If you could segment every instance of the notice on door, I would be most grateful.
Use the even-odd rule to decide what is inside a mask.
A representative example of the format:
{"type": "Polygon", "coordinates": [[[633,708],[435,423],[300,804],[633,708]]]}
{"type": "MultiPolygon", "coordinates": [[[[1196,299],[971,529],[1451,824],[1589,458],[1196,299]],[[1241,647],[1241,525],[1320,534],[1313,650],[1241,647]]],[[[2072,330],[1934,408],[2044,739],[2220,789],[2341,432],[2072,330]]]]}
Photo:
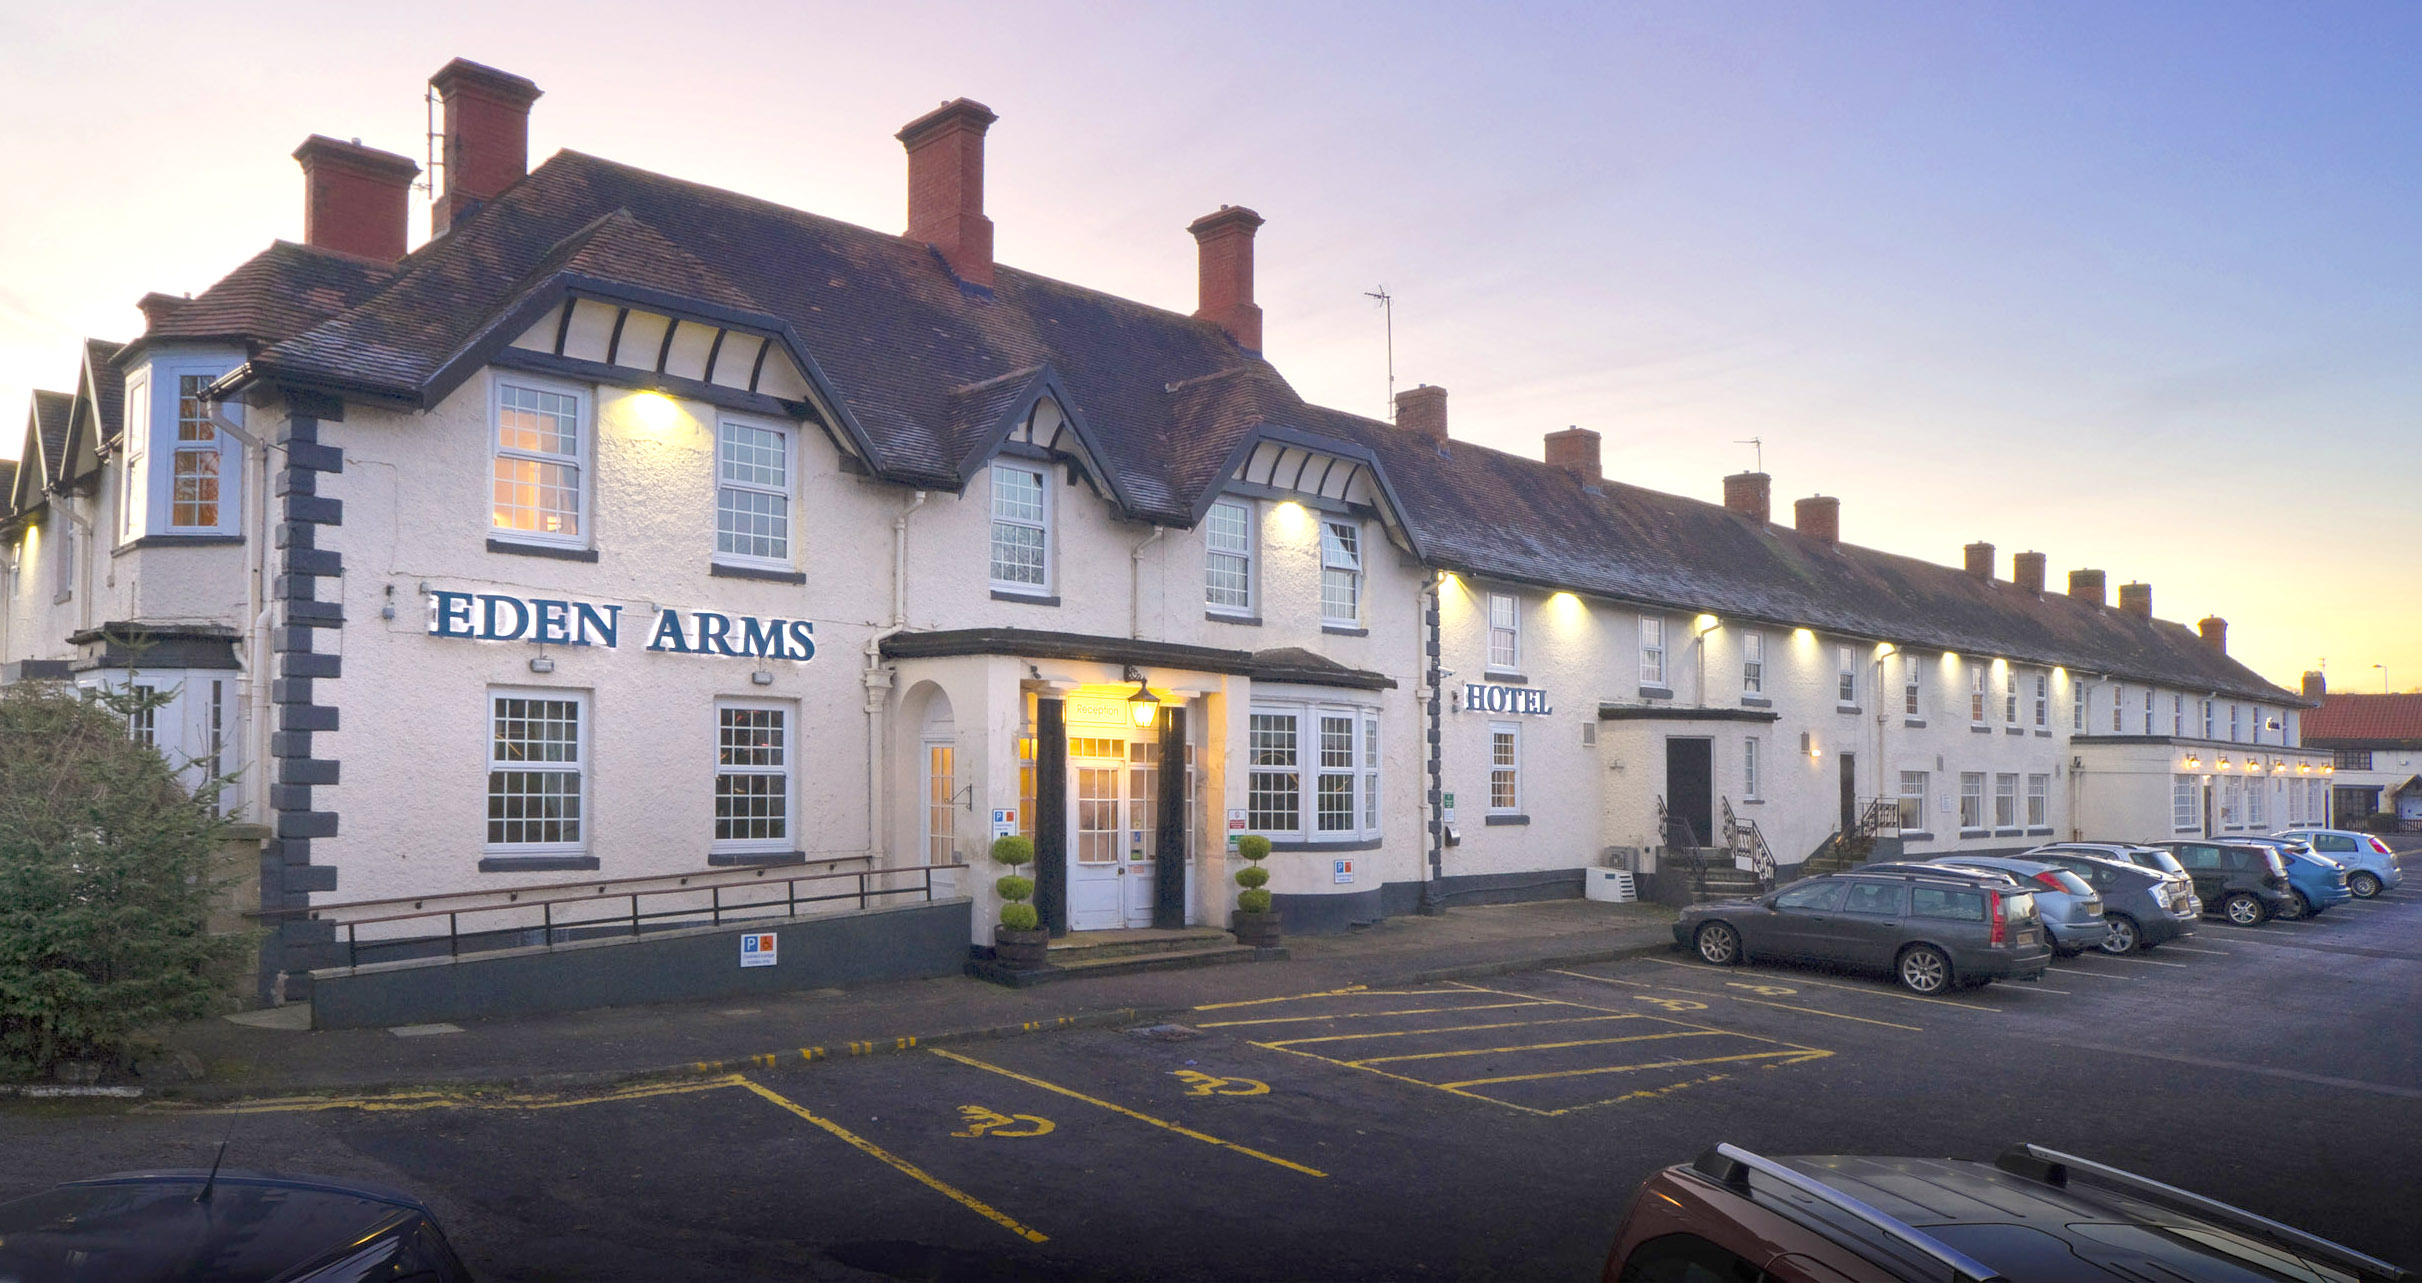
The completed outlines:
{"type": "Polygon", "coordinates": [[[740,937],[740,966],[744,968],[776,966],[778,957],[778,933],[747,933],[740,937]]]}

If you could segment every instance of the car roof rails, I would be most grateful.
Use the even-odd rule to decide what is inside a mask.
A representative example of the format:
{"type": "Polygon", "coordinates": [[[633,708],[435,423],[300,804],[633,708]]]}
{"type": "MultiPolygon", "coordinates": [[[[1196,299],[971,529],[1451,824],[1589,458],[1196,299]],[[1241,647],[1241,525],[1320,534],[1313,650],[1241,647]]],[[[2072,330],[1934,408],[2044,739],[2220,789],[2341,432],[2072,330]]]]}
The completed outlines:
{"type": "Polygon", "coordinates": [[[2314,1257],[2335,1267],[2352,1270],[2366,1283],[2407,1283],[2415,1277],[2406,1270],[2353,1249],[2234,1206],[2136,1174],[2037,1145],[2022,1143],[2002,1153],[1994,1166],[2014,1175],[2063,1188],[2083,1179],[2177,1211],[2185,1212],[2258,1237],[2293,1253],[2314,1257]]]}
{"type": "Polygon", "coordinates": [[[1947,1269],[1952,1283],[2008,1283],[2006,1277],[1938,1239],[1842,1191],[1770,1159],[1726,1143],[1719,1143],[1694,1161],[1693,1170],[1710,1179],[1745,1192],[1753,1188],[1752,1176],[1762,1177],[1805,1196],[1812,1197],[1870,1227],[1900,1245],[1947,1269]]]}

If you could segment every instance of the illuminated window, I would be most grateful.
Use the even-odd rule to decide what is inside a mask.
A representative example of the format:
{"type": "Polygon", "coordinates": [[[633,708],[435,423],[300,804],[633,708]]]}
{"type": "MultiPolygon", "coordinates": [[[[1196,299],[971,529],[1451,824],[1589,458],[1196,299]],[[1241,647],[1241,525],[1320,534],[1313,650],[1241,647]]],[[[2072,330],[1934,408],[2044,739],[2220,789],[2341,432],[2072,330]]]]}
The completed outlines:
{"type": "Polygon", "coordinates": [[[1499,670],[1516,670],[1519,665],[1519,602],[1512,594],[1490,593],[1488,597],[1489,625],[1488,648],[1488,667],[1499,670]]]}
{"type": "Polygon", "coordinates": [[[1360,546],[1360,527],[1354,523],[1323,521],[1321,525],[1321,603],[1323,624],[1352,627],[1359,624],[1363,561],[1360,546]]]}
{"type": "Polygon", "coordinates": [[[1011,592],[1032,593],[1049,588],[1048,542],[1049,492],[1041,469],[998,463],[991,468],[992,504],[990,574],[993,587],[1011,592]]]}
{"type": "Polygon", "coordinates": [[[585,398],[571,392],[499,381],[496,390],[491,527],[520,539],[565,544],[583,544],[587,538],[584,517],[585,398]]]}
{"type": "Polygon", "coordinates": [[[786,850],[790,847],[791,782],[793,767],[788,709],[783,706],[751,702],[725,701],[717,705],[718,728],[714,847],[724,851],[786,850]]]}
{"type": "Polygon", "coordinates": [[[220,483],[219,479],[221,456],[219,433],[211,419],[209,406],[200,395],[214,379],[207,375],[181,374],[178,378],[177,423],[172,459],[170,528],[215,529],[221,525],[220,483]]]}
{"type": "Polygon", "coordinates": [[[1246,503],[1224,501],[1212,504],[1205,521],[1206,559],[1206,606],[1214,612],[1246,614],[1252,609],[1252,570],[1253,532],[1252,508],[1246,503]]]}
{"type": "Polygon", "coordinates": [[[717,551],[719,558],[790,565],[793,500],[793,465],[789,431],[784,428],[721,419],[718,426],[717,551]]]}

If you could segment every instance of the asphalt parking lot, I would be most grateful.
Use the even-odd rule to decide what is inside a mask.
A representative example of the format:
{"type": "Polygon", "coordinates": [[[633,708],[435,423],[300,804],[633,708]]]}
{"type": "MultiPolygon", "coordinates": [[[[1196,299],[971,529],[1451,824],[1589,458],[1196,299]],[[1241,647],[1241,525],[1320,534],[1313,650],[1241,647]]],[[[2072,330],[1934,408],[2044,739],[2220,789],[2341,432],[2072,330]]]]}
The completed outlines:
{"type": "Polygon", "coordinates": [[[1785,966],[1713,968],[1677,952],[1475,982],[1334,991],[1206,1006],[1162,1027],[1067,1032],[835,1062],[780,1062],[742,1074],[554,1096],[424,1094],[250,1101],[241,1110],[14,1107],[0,1114],[0,1196],[111,1168],[202,1162],[230,1134],[231,1162],[379,1181],[423,1194],[478,1273],[493,1278],[1590,1278],[1635,1183],[1721,1139],[1773,1152],[1901,1152],[1987,1158],[2011,1141],[2033,1140],[2172,1180],[2406,1264],[2422,1262],[2422,1012],[2422,887],[2299,922],[2244,929],[2207,921],[2195,936],[2140,957],[2061,960],[2044,980],[1920,999],[1876,978],[1785,966]]]}

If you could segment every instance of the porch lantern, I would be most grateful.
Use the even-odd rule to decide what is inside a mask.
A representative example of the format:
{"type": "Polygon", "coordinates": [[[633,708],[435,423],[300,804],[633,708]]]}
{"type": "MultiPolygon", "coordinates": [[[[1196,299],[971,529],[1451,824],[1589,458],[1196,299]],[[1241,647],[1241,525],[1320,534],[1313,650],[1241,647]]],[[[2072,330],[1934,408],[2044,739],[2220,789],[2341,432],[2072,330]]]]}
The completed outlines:
{"type": "Polygon", "coordinates": [[[1134,723],[1139,728],[1152,726],[1160,706],[1159,700],[1150,690],[1147,683],[1139,678],[1138,690],[1127,699],[1134,723]]]}

